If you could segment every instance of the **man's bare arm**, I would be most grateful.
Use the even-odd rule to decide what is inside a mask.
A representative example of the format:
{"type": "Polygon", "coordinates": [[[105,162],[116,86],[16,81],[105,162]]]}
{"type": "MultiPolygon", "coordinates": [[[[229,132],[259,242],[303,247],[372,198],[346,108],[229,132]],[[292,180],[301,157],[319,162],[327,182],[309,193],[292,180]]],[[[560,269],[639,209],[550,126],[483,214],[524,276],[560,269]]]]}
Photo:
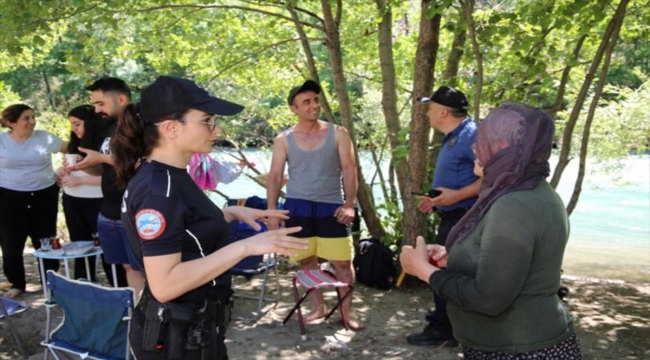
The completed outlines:
{"type": "Polygon", "coordinates": [[[287,156],[286,138],[283,133],[276,137],[273,147],[273,151],[270,170],[267,181],[267,209],[277,209],[278,200],[284,176],[284,172],[287,156]]]}
{"type": "Polygon", "coordinates": [[[343,183],[345,195],[345,203],[346,207],[354,207],[356,202],[358,183],[357,169],[353,145],[349,135],[344,127],[337,127],[336,133],[338,153],[341,165],[343,178],[343,183]]]}

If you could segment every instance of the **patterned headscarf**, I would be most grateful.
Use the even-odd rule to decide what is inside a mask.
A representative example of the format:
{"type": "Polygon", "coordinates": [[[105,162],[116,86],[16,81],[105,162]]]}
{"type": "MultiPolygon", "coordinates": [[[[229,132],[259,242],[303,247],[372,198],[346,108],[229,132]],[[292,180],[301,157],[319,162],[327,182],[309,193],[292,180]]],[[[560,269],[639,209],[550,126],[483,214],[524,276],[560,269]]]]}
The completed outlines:
{"type": "Polygon", "coordinates": [[[522,190],[530,190],[536,187],[539,182],[550,174],[550,166],[548,160],[550,156],[554,131],[554,125],[552,120],[546,113],[541,110],[520,104],[512,103],[504,103],[498,107],[494,108],[481,123],[478,129],[474,148],[477,158],[484,168],[484,175],[477,201],[456,226],[452,228],[446,242],[448,252],[458,240],[462,239],[472,232],[494,202],[500,197],[510,192],[522,190]]]}

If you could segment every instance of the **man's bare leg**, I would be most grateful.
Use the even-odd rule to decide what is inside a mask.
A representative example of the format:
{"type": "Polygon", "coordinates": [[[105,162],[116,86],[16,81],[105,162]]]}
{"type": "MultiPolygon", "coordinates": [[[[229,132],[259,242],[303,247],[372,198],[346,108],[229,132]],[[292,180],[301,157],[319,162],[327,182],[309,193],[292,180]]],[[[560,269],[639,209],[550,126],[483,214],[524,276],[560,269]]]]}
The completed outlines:
{"type": "Polygon", "coordinates": [[[142,275],[139,271],[133,269],[130,264],[123,264],[125,271],[127,280],[127,284],[134,289],[135,293],[136,300],[139,299],[141,292],[144,287],[144,279],[142,275]]]}
{"type": "MultiPolygon", "coordinates": [[[[336,274],[337,279],[350,285],[353,285],[355,282],[355,275],[354,271],[352,267],[351,261],[330,261],[334,267],[336,274]]],[[[348,317],[348,325],[350,329],[355,330],[359,330],[363,328],[363,325],[359,322],[355,320],[352,310],[352,294],[345,299],[341,305],[343,307],[343,311],[347,313],[348,317]]],[[[348,291],[348,288],[341,288],[343,295],[348,291]]]]}
{"type": "MultiPolygon", "coordinates": [[[[326,313],[324,303],[323,296],[320,290],[315,290],[310,293],[309,298],[312,304],[312,308],[310,312],[304,317],[305,322],[309,322],[325,317],[326,313]]],[[[318,260],[316,256],[312,256],[302,260],[301,261],[302,270],[316,270],[319,268],[318,264],[318,260]]]]}

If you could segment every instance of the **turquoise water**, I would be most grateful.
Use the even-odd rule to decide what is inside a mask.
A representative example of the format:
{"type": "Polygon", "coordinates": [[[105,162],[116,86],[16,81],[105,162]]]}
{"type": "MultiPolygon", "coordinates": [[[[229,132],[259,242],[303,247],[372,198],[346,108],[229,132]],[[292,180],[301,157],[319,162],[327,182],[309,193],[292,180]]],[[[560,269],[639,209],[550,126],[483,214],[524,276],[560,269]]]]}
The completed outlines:
{"type": "MultiPolygon", "coordinates": [[[[570,217],[571,227],[571,235],[565,256],[564,273],[577,276],[616,279],[637,282],[650,282],[650,156],[630,156],[623,162],[623,166],[614,173],[599,170],[596,163],[588,162],[586,178],[577,206],[570,217]]],[[[217,189],[232,198],[242,198],[255,195],[265,197],[265,189],[244,175],[232,183],[226,185],[220,184],[217,189]]],[[[557,189],[566,204],[569,201],[577,173],[577,160],[569,164],[557,189]]],[[[270,152],[247,150],[245,154],[261,173],[266,173],[270,165],[270,152]]],[[[367,154],[363,154],[361,162],[364,175],[369,182],[376,174],[376,170],[367,154]]],[[[225,200],[218,195],[212,194],[214,201],[221,205],[225,200]]],[[[374,186],[373,191],[381,203],[379,186],[374,186]]],[[[225,158],[230,158],[226,153],[218,153],[225,158]]]]}
{"type": "MultiPolygon", "coordinates": [[[[571,225],[571,234],[565,257],[565,272],[575,275],[604,278],[612,278],[638,282],[650,282],[650,156],[631,156],[625,160],[621,169],[613,175],[599,170],[588,173],[577,205],[570,217],[571,225]]],[[[556,190],[567,203],[570,198],[577,171],[577,164],[572,164],[563,175],[563,179],[556,190]]],[[[594,164],[588,163],[588,169],[595,168],[594,164]]]]}

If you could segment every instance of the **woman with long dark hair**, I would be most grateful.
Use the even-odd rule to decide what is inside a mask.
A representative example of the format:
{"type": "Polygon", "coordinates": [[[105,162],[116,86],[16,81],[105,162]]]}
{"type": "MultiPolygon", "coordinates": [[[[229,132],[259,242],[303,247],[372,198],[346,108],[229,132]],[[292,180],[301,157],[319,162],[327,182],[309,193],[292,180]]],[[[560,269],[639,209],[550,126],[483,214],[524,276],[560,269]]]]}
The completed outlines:
{"type": "MultiPolygon", "coordinates": [[[[69,166],[74,164],[66,164],[66,166],[57,170],[63,190],[62,203],[69,235],[71,241],[87,241],[93,239],[93,235],[97,233],[97,219],[102,201],[101,180],[101,167],[70,171],[69,166]]],[[[79,161],[85,157],[85,153],[79,151],[79,147],[90,149],[99,149],[104,139],[104,135],[107,125],[103,118],[95,112],[94,107],[90,105],[81,105],[70,110],[68,117],[71,127],[70,139],[67,150],[68,154],[79,161]]],[[[75,259],[74,278],[86,278],[96,282],[95,269],[95,256],[88,259],[90,267],[90,274],[86,274],[85,259],[75,259]]],[[[105,271],[110,280],[110,266],[104,265],[105,271]]],[[[66,159],[71,157],[66,155],[66,159]]]]}
{"type": "Polygon", "coordinates": [[[563,202],[545,178],[550,174],[549,160],[554,132],[554,124],[550,117],[541,110],[519,104],[507,103],[492,110],[478,128],[476,141],[473,147],[475,154],[475,174],[483,178],[477,201],[451,231],[444,246],[431,245],[427,248],[422,237],[418,237],[416,247],[406,246],[402,249],[401,263],[405,271],[429,283],[434,292],[448,301],[447,310],[454,329],[454,336],[462,345],[465,360],[581,359],[580,345],[574,332],[572,315],[557,294],[560,284],[562,260],[569,234],[569,223],[563,202]],[[429,263],[428,257],[432,258],[433,265],[429,263]]]}
{"type": "Polygon", "coordinates": [[[181,78],[162,76],[142,92],[139,111],[132,105],[128,105],[110,142],[119,182],[127,187],[123,197],[122,219],[131,247],[146,279],[145,287],[134,313],[134,322],[130,334],[132,349],[138,360],[157,359],[227,359],[224,337],[230,314],[231,278],[228,270],[246,256],[270,253],[293,255],[292,249],[306,249],[306,242],[287,235],[300,230],[299,227],[270,231],[229,244],[228,222],[235,220],[245,221],[259,231],[260,227],[254,220],[269,217],[288,219],[285,211],[252,209],[236,206],[219,209],[196,184],[187,172],[186,167],[193,153],[209,153],[220,130],[215,115],[234,115],[243,110],[242,106],[214,97],[195,83],[181,78]]]}
{"type": "MultiPolygon", "coordinates": [[[[2,126],[10,129],[0,134],[0,205],[0,244],[3,256],[3,270],[12,286],[3,296],[13,299],[24,292],[26,287],[25,270],[23,260],[23,253],[27,237],[31,238],[35,250],[41,248],[40,239],[56,235],[56,222],[58,210],[59,187],[56,182],[57,178],[52,166],[52,154],[66,151],[68,144],[52,133],[42,130],[35,130],[36,123],[35,112],[30,106],[23,104],[14,104],[2,110],[2,126]]],[[[58,269],[59,264],[58,260],[44,259],[45,271],[58,269]]]]}

